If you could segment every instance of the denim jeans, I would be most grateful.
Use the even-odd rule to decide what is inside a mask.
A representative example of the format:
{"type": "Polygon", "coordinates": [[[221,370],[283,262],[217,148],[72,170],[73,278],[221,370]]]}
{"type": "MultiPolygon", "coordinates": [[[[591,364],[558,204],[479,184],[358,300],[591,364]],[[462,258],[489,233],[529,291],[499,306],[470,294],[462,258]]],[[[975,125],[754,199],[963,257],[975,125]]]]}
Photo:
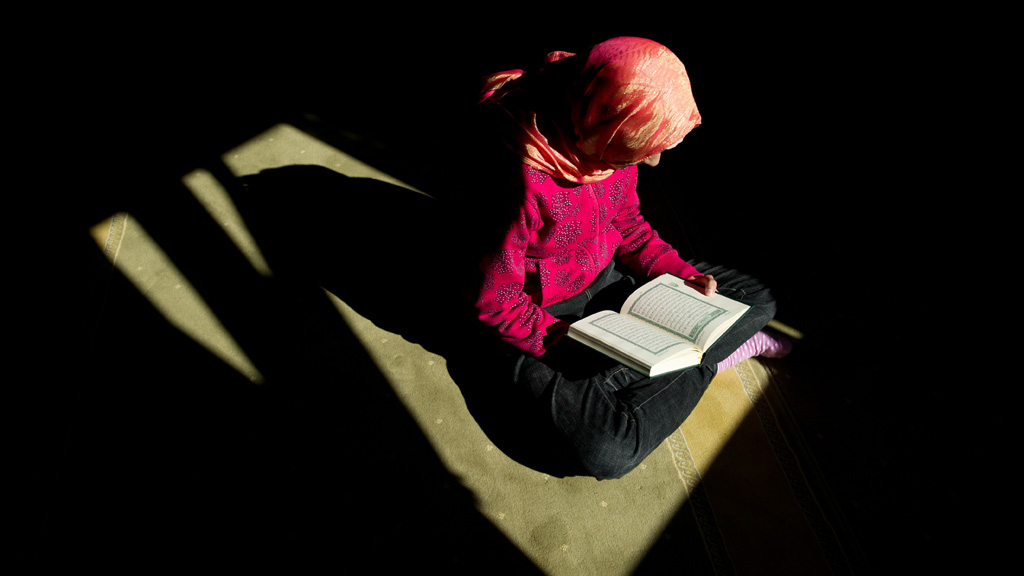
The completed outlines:
{"type": "MultiPolygon", "coordinates": [[[[556,431],[561,450],[580,473],[602,479],[619,478],[635,468],[682,423],[695,407],[717,371],[717,365],[765,325],[774,316],[775,304],[770,292],[755,279],[725,267],[694,263],[702,273],[714,275],[721,293],[751,306],[750,311],[708,350],[700,366],[655,377],[648,377],[568,338],[552,347],[541,358],[510,352],[508,359],[515,385],[527,388],[543,417],[556,431]]],[[[629,272],[624,273],[613,263],[582,294],[545,308],[554,316],[571,321],[602,309],[618,309],[624,300],[641,282],[629,272]]]]}

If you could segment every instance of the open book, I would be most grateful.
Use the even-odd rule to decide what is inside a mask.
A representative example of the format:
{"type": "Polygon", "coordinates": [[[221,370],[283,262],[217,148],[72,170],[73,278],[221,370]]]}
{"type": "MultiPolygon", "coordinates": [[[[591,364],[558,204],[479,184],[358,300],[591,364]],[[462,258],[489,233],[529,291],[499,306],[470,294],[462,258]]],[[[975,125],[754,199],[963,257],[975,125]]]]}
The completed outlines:
{"type": "Polygon", "coordinates": [[[571,324],[568,333],[570,337],[615,359],[622,363],[650,376],[657,375],[698,365],[706,352],[750,307],[717,293],[709,297],[703,294],[703,288],[670,274],[665,274],[637,289],[625,302],[620,311],[601,311],[571,324]]]}

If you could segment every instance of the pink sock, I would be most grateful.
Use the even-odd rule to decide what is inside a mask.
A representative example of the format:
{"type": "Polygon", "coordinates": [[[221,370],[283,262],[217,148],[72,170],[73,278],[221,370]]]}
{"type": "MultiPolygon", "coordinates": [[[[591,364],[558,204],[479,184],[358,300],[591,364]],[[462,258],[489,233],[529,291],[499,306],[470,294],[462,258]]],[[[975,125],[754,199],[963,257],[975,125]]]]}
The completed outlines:
{"type": "Polygon", "coordinates": [[[718,374],[740,362],[749,358],[759,356],[774,358],[782,358],[789,354],[792,348],[792,344],[784,338],[771,336],[760,330],[751,338],[726,359],[718,364],[718,374]]]}

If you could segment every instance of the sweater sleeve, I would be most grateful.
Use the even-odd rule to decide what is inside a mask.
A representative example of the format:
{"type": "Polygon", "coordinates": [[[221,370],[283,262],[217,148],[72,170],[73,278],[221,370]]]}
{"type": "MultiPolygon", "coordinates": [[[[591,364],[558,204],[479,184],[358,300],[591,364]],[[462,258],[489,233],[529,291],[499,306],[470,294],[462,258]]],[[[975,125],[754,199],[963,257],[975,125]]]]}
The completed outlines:
{"type": "Polygon", "coordinates": [[[525,255],[531,232],[531,224],[533,220],[525,209],[518,221],[511,226],[499,250],[491,254],[481,262],[482,282],[476,305],[479,319],[505,342],[526,353],[535,356],[543,355],[546,347],[559,338],[567,328],[567,324],[548,313],[525,292],[526,260],[525,255]]]}
{"type": "Polygon", "coordinates": [[[616,251],[616,257],[636,272],[647,278],[653,278],[665,273],[671,273],[683,279],[701,275],[693,266],[683,260],[675,249],[656,232],[640,213],[640,203],[636,188],[636,178],[634,174],[625,190],[624,196],[613,223],[623,238],[622,242],[616,251]]]}

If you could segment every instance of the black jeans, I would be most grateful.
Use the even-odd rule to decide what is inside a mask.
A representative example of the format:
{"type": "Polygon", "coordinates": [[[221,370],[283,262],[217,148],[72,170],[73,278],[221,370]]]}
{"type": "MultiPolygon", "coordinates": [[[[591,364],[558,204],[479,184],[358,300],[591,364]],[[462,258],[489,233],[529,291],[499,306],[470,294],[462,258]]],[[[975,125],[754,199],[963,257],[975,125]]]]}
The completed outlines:
{"type": "MultiPolygon", "coordinates": [[[[756,279],[727,268],[698,263],[694,266],[703,273],[714,275],[721,293],[752,306],[750,311],[707,352],[700,366],[655,377],[648,377],[567,338],[553,347],[541,358],[515,353],[508,355],[514,383],[529,390],[544,418],[553,426],[564,445],[563,450],[583,474],[605,479],[621,477],[636,467],[683,422],[696,405],[717,372],[717,365],[768,323],[775,313],[775,303],[769,291],[756,279]]],[[[602,309],[618,309],[624,300],[642,281],[612,264],[584,292],[566,301],[549,306],[546,310],[555,316],[571,321],[602,309]]]]}

